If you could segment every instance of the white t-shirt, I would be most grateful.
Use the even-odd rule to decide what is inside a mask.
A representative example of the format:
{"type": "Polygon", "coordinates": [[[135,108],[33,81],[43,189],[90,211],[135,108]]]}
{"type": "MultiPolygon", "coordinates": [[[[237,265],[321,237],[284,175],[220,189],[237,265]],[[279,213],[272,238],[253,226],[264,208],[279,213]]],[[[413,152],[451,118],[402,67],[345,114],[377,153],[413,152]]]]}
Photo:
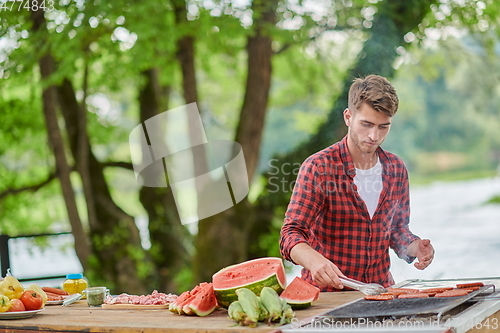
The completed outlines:
{"type": "Polygon", "coordinates": [[[365,203],[371,218],[372,218],[378,205],[379,197],[383,187],[382,178],[382,165],[378,159],[374,167],[365,170],[356,168],[356,174],[354,178],[354,183],[356,184],[358,193],[364,201],[365,203]]]}

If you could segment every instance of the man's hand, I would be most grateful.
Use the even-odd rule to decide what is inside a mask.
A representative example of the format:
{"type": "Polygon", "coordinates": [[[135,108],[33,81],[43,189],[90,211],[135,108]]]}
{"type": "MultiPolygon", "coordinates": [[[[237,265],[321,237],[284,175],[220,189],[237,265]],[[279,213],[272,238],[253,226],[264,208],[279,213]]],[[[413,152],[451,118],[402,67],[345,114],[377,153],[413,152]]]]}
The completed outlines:
{"type": "Polygon", "coordinates": [[[342,289],[344,287],[339,279],[339,276],[344,277],[346,276],[329,260],[305,243],[300,243],[293,247],[290,254],[294,262],[302,266],[310,271],[314,282],[318,285],[322,287],[332,286],[338,289],[342,289]]]}
{"type": "Polygon", "coordinates": [[[418,261],[414,265],[417,269],[422,270],[430,265],[434,257],[434,249],[429,239],[419,239],[412,242],[408,247],[408,253],[410,256],[417,257],[418,261]]]}

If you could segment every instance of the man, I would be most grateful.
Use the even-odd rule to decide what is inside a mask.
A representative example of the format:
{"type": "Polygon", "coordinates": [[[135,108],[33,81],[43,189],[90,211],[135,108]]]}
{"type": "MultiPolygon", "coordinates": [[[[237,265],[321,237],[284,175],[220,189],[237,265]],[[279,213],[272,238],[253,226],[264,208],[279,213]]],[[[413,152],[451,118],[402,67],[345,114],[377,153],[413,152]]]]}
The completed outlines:
{"type": "Polygon", "coordinates": [[[410,263],[418,258],[414,266],[418,269],[425,269],[433,260],[434,250],[428,239],[421,239],[409,231],[409,189],[407,169],[400,158],[380,148],[390,129],[393,115],[397,112],[399,102],[395,89],[385,78],[373,74],[362,79],[355,79],[350,87],[348,105],[343,114],[349,132],[341,141],[309,157],[301,166],[281,231],[280,248],[284,258],[304,267],[302,277],[307,281],[318,286],[325,292],[344,288],[338,277],[347,277],[369,283],[379,283],[386,287],[394,284],[390,269],[389,247],[393,249],[399,257],[410,263]]]}

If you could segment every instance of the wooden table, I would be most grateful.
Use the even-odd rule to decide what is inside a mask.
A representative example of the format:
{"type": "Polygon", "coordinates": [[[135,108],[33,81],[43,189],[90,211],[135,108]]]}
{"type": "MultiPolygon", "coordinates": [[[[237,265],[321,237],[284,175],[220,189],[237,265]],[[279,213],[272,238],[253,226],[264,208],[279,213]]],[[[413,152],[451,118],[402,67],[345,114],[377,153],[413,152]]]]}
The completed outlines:
{"type": "MultiPolygon", "coordinates": [[[[229,333],[253,332],[258,333],[278,331],[280,326],[271,326],[261,323],[255,328],[236,326],[234,321],[227,317],[227,312],[224,308],[217,310],[207,317],[187,316],[176,315],[165,309],[155,310],[121,310],[97,308],[89,308],[84,300],[78,302],[66,307],[58,305],[46,306],[45,310],[30,318],[11,320],[0,320],[0,333],[32,333],[36,331],[65,333],[84,332],[140,333],[156,333],[160,332],[175,333],[214,333],[218,332],[229,333]]],[[[360,292],[347,292],[321,293],[318,302],[313,306],[307,309],[295,311],[297,321],[306,321],[314,316],[324,313],[328,310],[363,297],[360,292]]],[[[489,330],[486,326],[481,329],[471,329],[467,333],[491,333],[497,330],[489,330]]],[[[500,323],[500,310],[489,317],[490,323],[500,323]]],[[[451,333],[451,330],[435,330],[438,331],[451,333]]]]}
{"type": "MultiPolygon", "coordinates": [[[[218,332],[235,333],[248,331],[258,333],[274,331],[277,327],[261,324],[256,328],[236,326],[234,321],[228,318],[226,309],[220,309],[215,311],[207,317],[176,315],[165,309],[157,310],[122,310],[95,308],[89,308],[85,301],[80,301],[65,307],[58,305],[46,306],[45,310],[30,318],[11,320],[0,320],[0,333],[26,333],[38,331],[68,333],[73,332],[98,332],[131,333],[167,332],[176,333],[214,333],[218,332]]],[[[313,306],[307,309],[296,311],[296,319],[301,320],[323,313],[330,309],[362,297],[360,292],[336,292],[334,293],[321,293],[318,302],[313,306]]]]}

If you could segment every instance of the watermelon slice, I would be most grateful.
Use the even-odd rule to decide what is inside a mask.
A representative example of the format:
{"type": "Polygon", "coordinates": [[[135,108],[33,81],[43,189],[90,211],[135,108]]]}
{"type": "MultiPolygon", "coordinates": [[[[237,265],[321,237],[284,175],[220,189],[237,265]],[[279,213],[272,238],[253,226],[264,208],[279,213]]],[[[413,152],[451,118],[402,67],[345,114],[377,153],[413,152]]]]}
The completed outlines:
{"type": "Polygon", "coordinates": [[[170,303],[169,308],[171,312],[179,314],[205,316],[213,312],[217,305],[212,283],[203,282],[196,286],[190,291],[183,292],[174,302],[170,303]]]}
{"type": "Polygon", "coordinates": [[[217,302],[212,284],[210,283],[200,291],[190,303],[189,308],[193,313],[199,316],[206,316],[213,312],[217,306],[217,302]]]}
{"type": "Polygon", "coordinates": [[[299,277],[295,277],[293,281],[289,284],[281,294],[279,298],[285,299],[288,304],[294,309],[303,309],[313,305],[315,301],[319,298],[320,289],[303,280],[303,279],[299,277]]]}
{"type": "Polygon", "coordinates": [[[218,304],[223,307],[227,308],[232,302],[237,300],[236,289],[244,287],[249,289],[259,296],[263,287],[267,286],[273,288],[279,295],[286,285],[286,275],[282,259],[275,257],[266,257],[251,260],[227,267],[214,274],[212,278],[213,286],[218,304]]]}

